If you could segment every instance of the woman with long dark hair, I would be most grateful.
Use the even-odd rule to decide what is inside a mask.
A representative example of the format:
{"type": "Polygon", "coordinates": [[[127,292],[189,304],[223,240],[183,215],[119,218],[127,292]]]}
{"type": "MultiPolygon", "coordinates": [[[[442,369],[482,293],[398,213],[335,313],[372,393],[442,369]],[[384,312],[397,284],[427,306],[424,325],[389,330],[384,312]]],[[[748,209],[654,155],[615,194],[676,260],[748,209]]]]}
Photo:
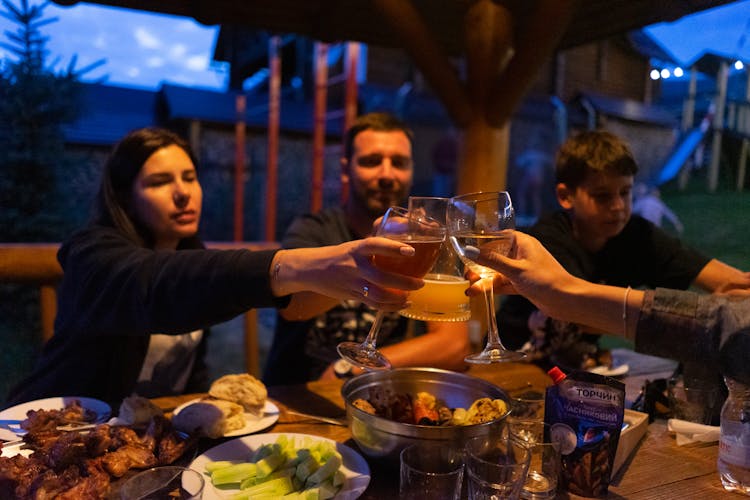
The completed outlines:
{"type": "Polygon", "coordinates": [[[377,308],[396,310],[405,306],[407,291],[421,287],[421,280],[381,271],[371,264],[371,254],[414,255],[410,246],[383,238],[369,238],[335,246],[307,249],[257,251],[205,249],[197,236],[202,204],[202,192],[191,148],[182,138],[166,129],[148,128],[132,131],[117,144],[105,165],[93,222],[65,242],[57,255],[65,275],[60,286],[55,332],[32,375],[12,390],[7,404],[52,396],[83,396],[99,398],[115,406],[131,393],[152,397],[206,390],[208,383],[203,358],[208,327],[256,307],[286,307],[293,292],[309,291],[344,300],[355,298],[377,308]]]}

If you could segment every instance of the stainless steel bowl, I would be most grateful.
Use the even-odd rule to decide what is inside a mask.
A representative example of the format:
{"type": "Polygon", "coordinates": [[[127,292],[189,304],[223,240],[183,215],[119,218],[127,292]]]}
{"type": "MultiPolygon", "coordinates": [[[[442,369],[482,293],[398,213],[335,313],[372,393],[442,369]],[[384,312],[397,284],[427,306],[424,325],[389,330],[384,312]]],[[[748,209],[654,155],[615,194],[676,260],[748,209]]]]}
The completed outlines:
{"type": "Polygon", "coordinates": [[[370,388],[389,389],[394,392],[414,395],[418,392],[426,391],[441,399],[451,408],[462,407],[468,409],[475,400],[484,397],[504,400],[510,410],[510,398],[502,389],[486,381],[467,375],[446,370],[427,368],[403,368],[386,371],[369,372],[350,379],[343,385],[341,393],[346,405],[348,422],[353,438],[363,452],[370,457],[398,463],[400,451],[408,445],[427,440],[435,441],[462,447],[467,439],[477,436],[487,436],[500,433],[507,413],[498,419],[487,423],[463,426],[429,426],[400,423],[367,413],[351,405],[357,398],[368,399],[370,388]]]}

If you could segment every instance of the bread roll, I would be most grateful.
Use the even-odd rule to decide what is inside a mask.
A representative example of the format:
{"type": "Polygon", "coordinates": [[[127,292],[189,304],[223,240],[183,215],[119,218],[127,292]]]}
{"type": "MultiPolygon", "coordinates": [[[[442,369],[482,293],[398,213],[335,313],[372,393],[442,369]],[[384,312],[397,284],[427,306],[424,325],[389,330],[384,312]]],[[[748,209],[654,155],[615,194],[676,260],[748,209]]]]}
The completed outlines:
{"type": "Polygon", "coordinates": [[[186,406],[172,417],[172,422],[176,429],[191,434],[200,434],[212,438],[218,438],[234,430],[240,429],[245,426],[245,421],[243,409],[240,405],[227,401],[206,399],[186,406]]]}
{"type": "Polygon", "coordinates": [[[263,383],[247,373],[226,375],[216,380],[211,386],[209,391],[209,395],[217,399],[235,402],[243,407],[245,411],[259,417],[263,415],[263,410],[267,397],[267,390],[263,383]]]}
{"type": "Polygon", "coordinates": [[[133,395],[125,398],[121,404],[119,410],[118,418],[126,425],[134,425],[136,426],[148,424],[153,416],[163,416],[163,411],[148,399],[137,395],[133,395]]]}

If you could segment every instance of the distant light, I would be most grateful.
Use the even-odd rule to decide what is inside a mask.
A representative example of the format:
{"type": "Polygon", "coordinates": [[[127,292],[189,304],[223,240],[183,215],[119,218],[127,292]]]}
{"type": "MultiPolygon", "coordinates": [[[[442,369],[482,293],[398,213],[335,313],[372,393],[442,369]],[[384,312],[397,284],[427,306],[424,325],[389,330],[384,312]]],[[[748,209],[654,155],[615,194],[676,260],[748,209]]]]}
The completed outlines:
{"type": "Polygon", "coordinates": [[[660,74],[662,78],[666,79],[670,77],[671,75],[670,71],[667,69],[665,68],[661,70],[660,74]]]}
{"type": "Polygon", "coordinates": [[[742,70],[744,67],[744,65],[742,61],[738,60],[734,63],[734,68],[737,70],[742,70]]]}
{"type": "Polygon", "coordinates": [[[653,69],[650,73],[650,78],[653,80],[658,80],[660,77],[660,73],[657,69],[653,69]]]}
{"type": "Polygon", "coordinates": [[[682,77],[684,74],[684,72],[682,68],[678,67],[676,67],[673,73],[675,77],[682,77]]]}

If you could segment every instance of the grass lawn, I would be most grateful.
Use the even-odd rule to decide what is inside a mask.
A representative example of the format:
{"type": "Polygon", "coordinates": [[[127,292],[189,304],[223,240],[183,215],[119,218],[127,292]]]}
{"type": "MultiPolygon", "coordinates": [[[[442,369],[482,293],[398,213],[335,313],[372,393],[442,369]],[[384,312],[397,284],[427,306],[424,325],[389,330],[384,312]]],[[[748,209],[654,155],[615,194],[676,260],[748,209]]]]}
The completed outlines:
{"type": "Polygon", "coordinates": [[[712,257],[746,271],[750,271],[750,192],[723,191],[711,194],[702,192],[667,192],[662,195],[662,199],[679,217],[685,227],[682,239],[695,248],[712,257]]]}

